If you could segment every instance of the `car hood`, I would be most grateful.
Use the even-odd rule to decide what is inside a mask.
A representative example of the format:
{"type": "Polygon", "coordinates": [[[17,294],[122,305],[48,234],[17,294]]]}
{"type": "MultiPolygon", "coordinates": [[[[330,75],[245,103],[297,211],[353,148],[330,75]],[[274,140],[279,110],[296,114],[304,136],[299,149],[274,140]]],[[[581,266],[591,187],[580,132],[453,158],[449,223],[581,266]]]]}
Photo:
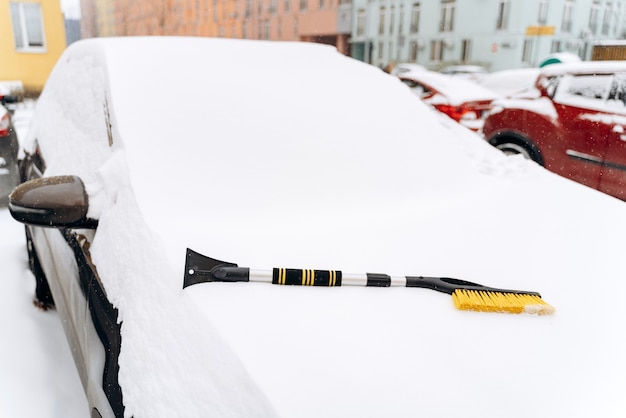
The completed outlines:
{"type": "Polygon", "coordinates": [[[90,214],[100,222],[90,250],[108,296],[118,309],[122,328],[120,379],[128,415],[208,416],[449,416],[453,415],[522,416],[541,410],[542,414],[564,416],[618,416],[624,412],[620,399],[626,384],[625,344],[618,332],[626,309],[621,301],[626,271],[618,244],[626,231],[623,203],[557,177],[520,158],[506,158],[473,133],[434,115],[395,77],[341,55],[330,47],[312,44],[179,38],[114,39],[79,41],[61,58],[39,103],[40,118],[29,133],[48,157],[46,175],[76,173],[84,179],[90,196],[90,214]],[[285,287],[252,283],[204,283],[182,289],[186,247],[224,261],[254,268],[290,267],[408,275],[450,276],[496,287],[536,290],[558,310],[546,317],[456,311],[449,295],[422,289],[285,287]],[[61,87],[71,79],[83,89],[61,87]],[[583,226],[593,212],[593,226],[583,226]]]}

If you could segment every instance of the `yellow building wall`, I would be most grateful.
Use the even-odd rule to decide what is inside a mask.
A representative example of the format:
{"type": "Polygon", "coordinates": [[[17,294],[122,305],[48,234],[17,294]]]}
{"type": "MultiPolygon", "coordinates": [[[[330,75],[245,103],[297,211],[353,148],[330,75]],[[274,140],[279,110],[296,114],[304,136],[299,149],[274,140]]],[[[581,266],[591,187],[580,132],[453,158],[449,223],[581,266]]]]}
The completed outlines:
{"type": "Polygon", "coordinates": [[[0,80],[21,80],[28,94],[40,92],[57,60],[66,47],[66,39],[63,15],[61,9],[60,0],[0,0],[0,80]],[[41,5],[42,18],[45,37],[45,48],[41,51],[16,51],[10,9],[11,2],[37,3],[41,5]]]}

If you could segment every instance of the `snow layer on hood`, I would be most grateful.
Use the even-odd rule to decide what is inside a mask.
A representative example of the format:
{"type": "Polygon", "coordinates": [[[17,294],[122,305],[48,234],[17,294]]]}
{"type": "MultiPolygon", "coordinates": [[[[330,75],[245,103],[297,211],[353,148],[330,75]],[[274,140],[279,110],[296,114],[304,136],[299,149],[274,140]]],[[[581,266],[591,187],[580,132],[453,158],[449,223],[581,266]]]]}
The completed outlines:
{"type": "Polygon", "coordinates": [[[125,396],[126,416],[329,416],[526,416],[533,414],[574,417],[623,416],[622,394],[626,386],[626,344],[619,333],[626,310],[620,298],[626,288],[621,242],[626,231],[626,209],[623,203],[556,176],[521,158],[508,158],[454,122],[436,117],[396,78],[320,45],[181,38],[94,39],[73,44],[62,58],[40,103],[40,108],[58,119],[59,132],[84,132],[84,145],[63,144],[44,150],[64,163],[51,165],[50,173],[71,172],[85,177],[100,225],[91,252],[108,294],[123,320],[120,380],[125,396]],[[256,268],[286,267],[331,268],[357,273],[450,276],[494,286],[538,290],[558,311],[553,317],[467,313],[454,310],[448,295],[416,289],[310,288],[247,284],[203,284],[180,290],[186,246],[216,258],[256,268]],[[83,87],[72,100],[54,85],[84,79],[83,87]],[[107,126],[103,102],[108,102],[110,130],[107,126]],[[74,158],[91,150],[98,158],[74,158]]]}

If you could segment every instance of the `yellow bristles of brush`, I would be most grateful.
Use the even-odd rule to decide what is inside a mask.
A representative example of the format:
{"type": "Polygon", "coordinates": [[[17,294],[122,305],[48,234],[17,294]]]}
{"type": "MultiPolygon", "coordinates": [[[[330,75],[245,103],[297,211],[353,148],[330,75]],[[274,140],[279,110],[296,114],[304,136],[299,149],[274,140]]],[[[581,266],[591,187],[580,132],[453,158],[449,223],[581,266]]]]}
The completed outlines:
{"type": "Polygon", "coordinates": [[[555,309],[544,301],[537,295],[488,291],[484,291],[457,289],[451,294],[456,307],[461,310],[479,311],[484,312],[525,313],[544,315],[548,315],[554,313],[555,309]]]}

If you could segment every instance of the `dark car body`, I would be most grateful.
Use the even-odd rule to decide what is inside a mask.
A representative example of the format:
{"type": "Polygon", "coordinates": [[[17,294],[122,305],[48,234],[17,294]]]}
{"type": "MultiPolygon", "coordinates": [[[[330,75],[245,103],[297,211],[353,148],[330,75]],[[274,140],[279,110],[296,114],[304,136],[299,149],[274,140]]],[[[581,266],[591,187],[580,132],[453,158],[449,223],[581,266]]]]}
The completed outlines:
{"type": "Polygon", "coordinates": [[[537,78],[536,87],[539,93],[535,99],[498,100],[485,120],[482,132],[489,143],[508,153],[520,153],[560,175],[621,199],[626,200],[626,62],[585,62],[570,64],[556,64],[546,67],[537,78]]]}
{"type": "Polygon", "coordinates": [[[19,180],[17,165],[17,158],[19,146],[17,134],[14,128],[10,112],[4,106],[0,106],[0,204],[6,201],[7,197],[13,188],[18,184],[19,180]]]}

